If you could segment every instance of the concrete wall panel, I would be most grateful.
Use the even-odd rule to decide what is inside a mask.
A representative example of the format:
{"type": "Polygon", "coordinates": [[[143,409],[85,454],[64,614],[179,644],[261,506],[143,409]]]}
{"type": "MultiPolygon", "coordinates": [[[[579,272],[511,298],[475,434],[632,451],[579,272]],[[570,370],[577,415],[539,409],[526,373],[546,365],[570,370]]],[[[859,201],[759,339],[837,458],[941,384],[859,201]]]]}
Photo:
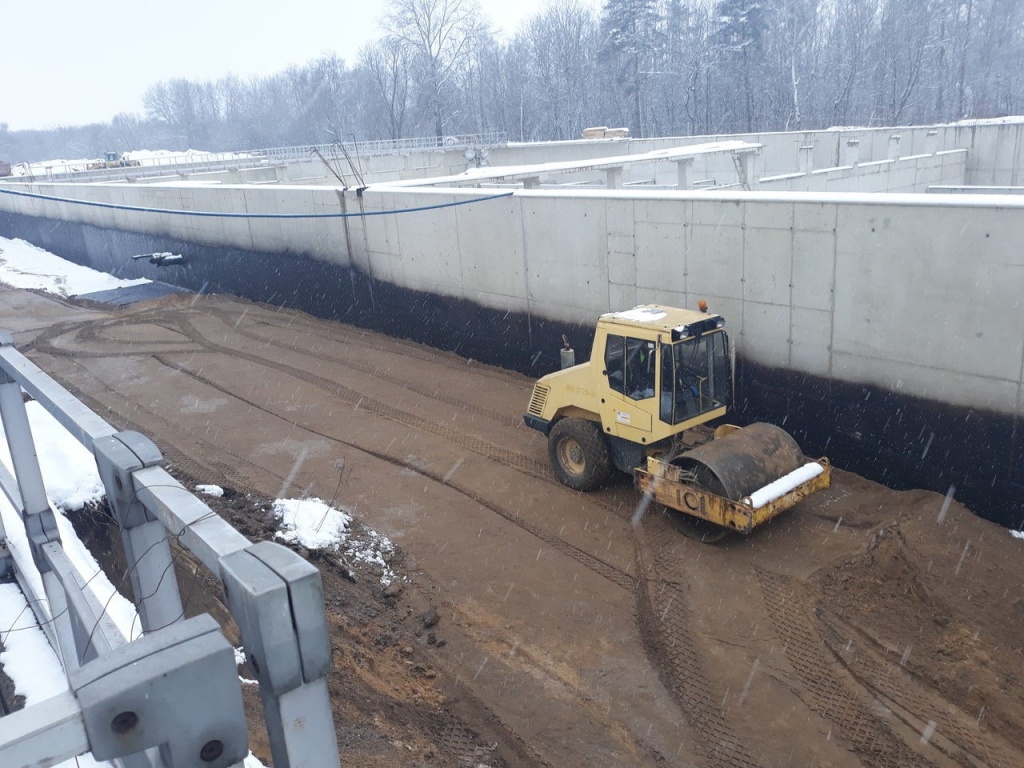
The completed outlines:
{"type": "MultiPolygon", "coordinates": [[[[252,241],[252,234],[248,218],[223,218],[221,222],[220,234],[221,240],[217,245],[230,245],[234,243],[248,243],[250,249],[256,250],[255,245],[252,241]]],[[[217,196],[218,212],[233,214],[247,214],[245,194],[240,187],[231,194],[222,194],[217,196]]],[[[314,202],[314,212],[320,212],[315,201],[314,202]]]]}
{"type": "Polygon", "coordinates": [[[636,252],[634,273],[636,285],[640,288],[680,292],[685,292],[686,284],[686,228],[656,223],[637,222],[636,252]]]}
{"type": "Polygon", "coordinates": [[[608,307],[614,310],[633,307],[643,303],[659,303],[657,299],[647,299],[641,298],[641,294],[634,285],[621,285],[610,283],[608,287],[608,307]]]}
{"type": "Polygon", "coordinates": [[[790,333],[791,311],[789,305],[767,304],[749,301],[743,302],[741,337],[744,355],[755,361],[765,365],[788,368],[790,363],[790,333]]]}
{"type": "Polygon", "coordinates": [[[695,225],[690,227],[686,259],[687,271],[687,290],[697,293],[738,299],[742,299],[743,251],[743,233],[741,228],[734,226],[695,225]]]}
{"type": "Polygon", "coordinates": [[[559,319],[585,320],[608,310],[607,238],[606,207],[604,200],[549,198],[524,199],[524,245],[528,267],[528,277],[531,303],[558,308],[552,317],[559,319]]]}
{"type": "Polygon", "coordinates": [[[809,231],[799,228],[793,233],[792,248],[792,300],[794,307],[831,311],[833,304],[833,295],[835,288],[835,255],[836,235],[831,232],[809,231]]]}
{"type": "Polygon", "coordinates": [[[837,294],[835,320],[835,352],[911,364],[925,368],[1011,380],[1020,380],[1019,351],[1024,332],[1024,318],[1022,314],[996,310],[1000,322],[992,322],[992,307],[1009,308],[1020,302],[1012,274],[1020,268],[992,265],[992,251],[979,250],[973,259],[964,255],[962,224],[949,208],[914,209],[898,207],[888,210],[874,206],[862,208],[852,207],[840,211],[839,230],[844,235],[837,263],[837,294]],[[972,298],[986,297],[983,303],[965,297],[965,286],[972,298]]]}
{"type": "MultiPolygon", "coordinates": [[[[513,297],[522,297],[525,285],[525,277],[523,269],[522,224],[519,206],[510,204],[503,199],[479,204],[486,207],[485,215],[473,210],[474,206],[464,206],[451,209],[456,215],[458,244],[462,259],[462,285],[505,298],[506,303],[513,297]]],[[[494,306],[494,302],[488,302],[486,306],[494,306]]]]}
{"type": "Polygon", "coordinates": [[[762,206],[743,206],[743,224],[746,229],[768,229],[791,230],[794,223],[794,215],[793,204],[786,202],[767,202],[762,206]]]}
{"type": "Polygon", "coordinates": [[[791,317],[791,330],[790,365],[797,370],[829,378],[831,372],[831,356],[832,313],[828,311],[793,307],[791,317]]]}
{"type": "Polygon", "coordinates": [[[791,297],[792,261],[792,246],[793,234],[790,229],[771,229],[747,227],[744,231],[743,282],[743,300],[789,306],[791,297]]]}
{"type": "Polygon", "coordinates": [[[680,198],[675,200],[639,199],[634,202],[634,208],[636,221],[648,224],[667,224],[673,226],[678,226],[688,224],[692,217],[692,208],[689,204],[689,200],[680,198]]]}

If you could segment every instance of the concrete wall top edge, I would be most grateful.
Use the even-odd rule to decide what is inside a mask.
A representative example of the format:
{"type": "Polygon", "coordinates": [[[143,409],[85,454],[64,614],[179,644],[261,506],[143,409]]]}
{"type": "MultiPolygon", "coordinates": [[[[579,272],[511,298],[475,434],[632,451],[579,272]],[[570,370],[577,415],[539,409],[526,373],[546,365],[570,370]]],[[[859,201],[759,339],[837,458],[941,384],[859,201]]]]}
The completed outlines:
{"type": "MultiPolygon", "coordinates": [[[[855,133],[859,134],[900,133],[923,129],[971,129],[977,127],[990,127],[1008,125],[1019,125],[1024,123],[1024,116],[1012,116],[1002,118],[967,120],[956,123],[945,123],[883,126],[833,126],[822,129],[815,129],[784,131],[771,131],[772,135],[785,136],[800,136],[855,133]]],[[[759,136],[770,132],[761,132],[718,134],[703,134],[653,137],[649,138],[633,137],[601,139],[576,139],[565,141],[531,142],[508,142],[506,146],[511,147],[578,144],[587,145],[663,141],[667,139],[689,140],[714,138],[722,136],[759,136]]]]}
{"type": "MultiPolygon", "coordinates": [[[[642,200],[690,201],[777,203],[822,203],[953,208],[973,207],[988,208],[1024,208],[1024,198],[1016,195],[974,195],[968,194],[930,195],[914,193],[809,192],[772,191],[697,192],[666,190],[549,190],[517,190],[494,190],[495,194],[510,191],[517,198],[592,199],[621,200],[625,199],[642,200]]],[[[420,194],[426,192],[454,194],[457,190],[402,189],[387,188],[384,184],[366,190],[365,194],[372,192],[394,194],[420,194]]],[[[461,189],[462,197],[485,196],[487,189],[473,189],[473,196],[461,189]]]]}
{"type": "MultiPolygon", "coordinates": [[[[853,205],[949,208],[1024,209],[1024,197],[1017,195],[979,195],[965,194],[931,195],[915,193],[902,193],[750,191],[698,192],[667,190],[553,190],[549,189],[531,190],[500,188],[401,188],[380,184],[364,189],[363,198],[368,201],[381,194],[459,198],[467,199],[506,196],[519,198],[550,199],[660,200],[675,201],[752,203],[807,203],[853,205]]],[[[55,198],[94,199],[104,190],[139,189],[138,185],[34,183],[3,185],[11,189],[11,197],[19,197],[17,187],[22,187],[31,194],[55,198]]],[[[245,185],[212,185],[198,184],[190,189],[213,193],[224,190],[243,191],[248,195],[274,196],[291,193],[343,191],[342,187],[327,187],[316,185],[257,187],[245,185]]],[[[145,185],[146,190],[183,191],[191,187],[181,185],[145,185]]],[[[7,189],[0,187],[0,202],[6,195],[7,189]]]]}

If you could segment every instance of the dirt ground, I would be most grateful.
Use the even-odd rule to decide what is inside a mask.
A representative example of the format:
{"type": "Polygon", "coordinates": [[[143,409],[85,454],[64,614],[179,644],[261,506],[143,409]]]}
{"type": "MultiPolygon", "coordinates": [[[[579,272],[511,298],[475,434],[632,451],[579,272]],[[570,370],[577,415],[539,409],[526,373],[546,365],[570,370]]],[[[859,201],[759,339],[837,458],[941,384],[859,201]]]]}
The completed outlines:
{"type": "MultiPolygon", "coordinates": [[[[226,296],[176,298],[113,312],[0,287],[0,325],[14,332],[18,348],[115,426],[145,432],[161,447],[169,470],[186,484],[215,483],[229,490],[224,500],[209,502],[253,540],[273,534],[269,500],[314,495],[352,511],[360,522],[389,536],[399,548],[391,564],[401,578],[386,590],[372,566],[359,566],[353,583],[333,558],[302,552],[322,568],[334,657],[331,687],[343,764],[366,766],[619,766],[798,767],[1024,766],[1024,595],[1024,541],[931,492],[896,492],[838,469],[832,486],[750,536],[707,546],[685,535],[678,520],[658,510],[631,524],[637,498],[627,478],[602,492],[580,495],[556,483],[548,467],[543,437],[521,424],[532,382],[519,375],[411,343],[226,296]]],[[[182,592],[215,609],[216,588],[187,574],[182,592]]],[[[269,764],[266,745],[256,733],[252,749],[269,764]]]]}

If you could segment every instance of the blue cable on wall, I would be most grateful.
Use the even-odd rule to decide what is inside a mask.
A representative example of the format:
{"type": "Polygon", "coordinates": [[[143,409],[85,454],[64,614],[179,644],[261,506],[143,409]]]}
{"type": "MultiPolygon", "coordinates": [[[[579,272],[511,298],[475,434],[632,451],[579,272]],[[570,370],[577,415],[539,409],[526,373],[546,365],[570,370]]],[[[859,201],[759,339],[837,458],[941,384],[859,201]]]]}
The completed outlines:
{"type": "Polygon", "coordinates": [[[260,219],[305,219],[363,217],[420,212],[495,200],[512,196],[512,191],[504,193],[448,203],[383,211],[335,213],[259,214],[180,210],[151,208],[115,204],[58,197],[7,189],[0,186],[0,193],[46,201],[134,212],[205,217],[260,219]]]}

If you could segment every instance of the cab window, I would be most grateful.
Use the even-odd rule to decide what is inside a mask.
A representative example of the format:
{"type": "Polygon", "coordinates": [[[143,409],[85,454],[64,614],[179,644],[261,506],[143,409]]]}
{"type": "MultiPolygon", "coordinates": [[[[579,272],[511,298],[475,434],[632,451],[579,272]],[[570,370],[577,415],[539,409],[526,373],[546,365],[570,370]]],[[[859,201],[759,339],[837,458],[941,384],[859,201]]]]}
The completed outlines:
{"type": "Polygon", "coordinates": [[[675,424],[727,405],[730,387],[728,340],[724,333],[714,332],[668,345],[662,345],[660,418],[666,423],[675,424]]]}
{"type": "Polygon", "coordinates": [[[605,352],[605,366],[609,388],[634,400],[642,400],[655,397],[655,343],[650,341],[617,335],[608,335],[605,352]]]}

